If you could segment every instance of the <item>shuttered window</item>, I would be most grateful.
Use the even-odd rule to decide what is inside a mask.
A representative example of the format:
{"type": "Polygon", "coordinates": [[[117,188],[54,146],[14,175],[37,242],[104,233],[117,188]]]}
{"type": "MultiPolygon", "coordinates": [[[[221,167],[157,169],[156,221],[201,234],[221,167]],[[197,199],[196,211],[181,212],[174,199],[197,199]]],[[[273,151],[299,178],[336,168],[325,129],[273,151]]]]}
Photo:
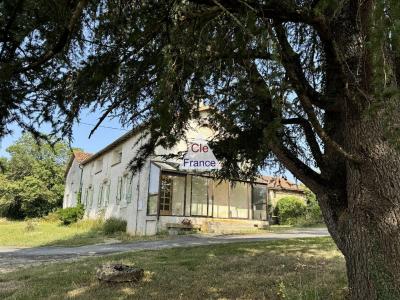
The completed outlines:
{"type": "Polygon", "coordinates": [[[100,207],[102,206],[103,196],[104,191],[104,187],[103,184],[101,184],[99,190],[98,199],[97,206],[100,207]]]}
{"type": "Polygon", "coordinates": [[[109,203],[110,191],[110,184],[107,184],[105,187],[105,195],[104,206],[107,207],[109,203]]]}
{"type": "Polygon", "coordinates": [[[117,190],[116,203],[119,204],[121,200],[122,194],[122,177],[118,177],[117,190]]]}
{"type": "Polygon", "coordinates": [[[126,184],[127,188],[126,193],[126,203],[131,203],[132,199],[132,184],[133,178],[132,174],[130,174],[127,176],[127,180],[126,184]]]}

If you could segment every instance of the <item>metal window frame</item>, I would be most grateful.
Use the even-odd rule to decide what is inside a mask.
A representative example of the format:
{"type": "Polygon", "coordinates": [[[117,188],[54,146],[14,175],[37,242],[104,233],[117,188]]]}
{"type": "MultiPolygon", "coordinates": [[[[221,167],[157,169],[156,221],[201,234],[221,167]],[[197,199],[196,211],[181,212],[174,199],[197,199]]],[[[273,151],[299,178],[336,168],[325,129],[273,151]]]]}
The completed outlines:
{"type": "MultiPolygon", "coordinates": [[[[253,185],[260,185],[265,186],[267,190],[266,201],[266,210],[268,209],[269,195],[269,191],[268,184],[261,182],[256,182],[237,179],[226,179],[228,182],[228,217],[218,217],[214,216],[214,211],[215,197],[214,193],[215,189],[215,177],[208,173],[187,172],[179,170],[164,170],[161,166],[157,165],[157,162],[165,164],[169,164],[168,162],[156,160],[150,160],[150,168],[152,164],[159,169],[159,186],[157,196],[157,214],[149,214],[150,184],[151,168],[149,174],[148,195],[147,199],[148,201],[146,209],[146,216],[157,216],[158,221],[160,217],[160,200],[161,180],[162,174],[169,173],[176,176],[185,176],[184,201],[183,215],[175,215],[173,214],[162,217],[185,217],[187,205],[190,204],[188,217],[205,218],[229,219],[246,220],[254,220],[252,216],[253,212],[252,206],[253,190],[253,185]],[[247,202],[248,206],[248,214],[247,218],[238,218],[230,217],[230,207],[231,201],[230,197],[231,189],[231,182],[235,182],[234,181],[248,184],[247,189],[247,194],[249,198],[247,202]],[[191,206],[192,202],[192,192],[193,186],[192,182],[194,176],[203,177],[207,178],[207,216],[201,215],[193,215],[191,206]],[[191,175],[190,197],[190,201],[188,201],[187,194],[188,175],[191,175]],[[212,180],[212,194],[210,198],[210,180],[212,180]],[[209,216],[210,205],[211,205],[211,214],[209,216]],[[211,198],[211,204],[210,203],[211,198]]],[[[260,220],[264,222],[268,220],[260,220]]]]}

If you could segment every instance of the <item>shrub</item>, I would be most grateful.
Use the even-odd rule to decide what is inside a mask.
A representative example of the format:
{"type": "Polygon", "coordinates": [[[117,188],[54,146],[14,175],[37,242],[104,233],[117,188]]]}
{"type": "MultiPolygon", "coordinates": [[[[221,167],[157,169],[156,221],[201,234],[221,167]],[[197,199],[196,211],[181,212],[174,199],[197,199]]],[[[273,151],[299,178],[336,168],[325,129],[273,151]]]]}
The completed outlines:
{"type": "Polygon", "coordinates": [[[47,222],[58,222],[60,220],[59,215],[57,211],[53,211],[55,212],[51,212],[47,215],[43,217],[43,220],[47,222]]]}
{"type": "Polygon", "coordinates": [[[306,218],[308,223],[311,224],[323,223],[324,222],[321,210],[317,200],[315,194],[313,193],[308,189],[306,189],[305,192],[307,204],[307,209],[306,218]]]}
{"type": "Polygon", "coordinates": [[[120,219],[112,217],[112,218],[107,219],[104,223],[103,228],[104,233],[107,234],[113,234],[119,232],[126,232],[127,225],[127,221],[125,220],[120,219]]]}
{"type": "Polygon", "coordinates": [[[59,209],[57,212],[58,215],[60,220],[61,220],[64,225],[68,225],[72,223],[74,223],[83,218],[84,212],[84,206],[81,204],[79,204],[75,207],[70,207],[63,209],[59,209]]]}
{"type": "Polygon", "coordinates": [[[95,219],[88,219],[80,220],[77,222],[71,225],[72,226],[78,229],[88,231],[93,231],[102,232],[103,230],[104,220],[102,219],[97,218],[95,219]]]}
{"type": "Polygon", "coordinates": [[[288,196],[280,199],[277,203],[276,208],[276,214],[279,218],[281,224],[291,225],[296,224],[297,218],[304,217],[306,213],[307,208],[303,201],[296,197],[292,196],[288,196]]]}

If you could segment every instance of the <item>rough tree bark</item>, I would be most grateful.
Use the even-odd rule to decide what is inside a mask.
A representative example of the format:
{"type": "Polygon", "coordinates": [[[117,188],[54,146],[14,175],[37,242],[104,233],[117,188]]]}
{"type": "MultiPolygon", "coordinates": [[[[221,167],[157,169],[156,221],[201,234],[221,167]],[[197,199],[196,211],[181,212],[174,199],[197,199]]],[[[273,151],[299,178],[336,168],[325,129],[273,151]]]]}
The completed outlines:
{"type": "Polygon", "coordinates": [[[346,184],[347,206],[345,210],[341,212],[338,221],[339,234],[341,238],[341,248],[346,259],[349,284],[350,291],[353,299],[400,299],[400,182],[399,178],[400,164],[400,157],[398,153],[384,138],[384,124],[378,115],[374,120],[362,118],[348,122],[346,137],[349,149],[363,155],[363,162],[359,164],[346,163],[346,184]]]}
{"type": "MultiPolygon", "coordinates": [[[[347,270],[350,299],[400,299],[400,178],[400,155],[393,144],[387,140],[387,124],[400,124],[400,110],[382,106],[382,99],[376,96],[376,77],[375,70],[380,67],[373,61],[374,51],[378,51],[378,55],[386,55],[385,50],[371,46],[374,33],[371,29],[375,6],[373,0],[364,2],[350,1],[335,22],[331,23],[326,31],[332,42],[322,36],[322,40],[325,45],[326,63],[326,94],[334,105],[325,110],[323,128],[318,128],[318,120],[312,120],[314,111],[301,70],[301,63],[286,41],[282,27],[276,26],[277,37],[281,46],[282,62],[314,130],[319,134],[325,145],[324,162],[320,167],[322,181],[317,181],[302,170],[302,166],[293,162],[293,158],[284,156],[279,149],[271,148],[284,165],[307,184],[316,193],[328,228],[338,247],[345,257],[347,270]],[[370,107],[380,107],[373,112],[370,107]],[[324,140],[324,135],[328,136],[330,140],[324,140]],[[338,56],[343,64],[338,63],[338,56]]],[[[394,66],[387,74],[396,74],[394,66]]],[[[382,90],[387,86],[381,84],[382,90]]],[[[396,84],[394,79],[391,84],[396,84]]]]}

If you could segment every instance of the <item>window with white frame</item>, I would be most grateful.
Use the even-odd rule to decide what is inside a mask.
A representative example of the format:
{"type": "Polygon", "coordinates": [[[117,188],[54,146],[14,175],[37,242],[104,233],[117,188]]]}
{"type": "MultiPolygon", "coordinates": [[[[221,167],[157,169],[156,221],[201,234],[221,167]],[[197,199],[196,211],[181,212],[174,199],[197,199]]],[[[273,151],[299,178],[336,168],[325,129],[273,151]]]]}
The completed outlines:
{"type": "Polygon", "coordinates": [[[116,204],[120,204],[122,198],[123,188],[123,179],[120,175],[117,179],[117,189],[116,200],[116,204]]]}
{"type": "Polygon", "coordinates": [[[121,190],[121,198],[122,205],[126,205],[129,203],[131,203],[132,195],[132,173],[127,173],[122,177],[121,190]]]}
{"type": "Polygon", "coordinates": [[[159,191],[160,175],[161,171],[159,167],[152,163],[150,167],[149,187],[148,194],[147,211],[147,215],[156,215],[157,213],[157,207],[158,203],[159,191]]]}
{"type": "Polygon", "coordinates": [[[113,152],[112,157],[112,164],[115,165],[121,162],[122,160],[122,147],[120,147],[116,148],[113,152]]]}
{"type": "Polygon", "coordinates": [[[110,185],[106,179],[100,186],[100,189],[98,197],[98,207],[107,207],[109,203],[110,189],[110,185]]]}
{"type": "Polygon", "coordinates": [[[95,174],[101,172],[103,168],[103,158],[100,158],[96,160],[95,163],[95,174]]]}
{"type": "Polygon", "coordinates": [[[126,195],[126,202],[127,204],[131,203],[132,199],[132,195],[133,181],[133,175],[134,174],[130,173],[129,174],[127,177],[126,188],[127,186],[126,195]]]}
{"type": "Polygon", "coordinates": [[[104,192],[104,185],[102,184],[100,184],[99,189],[97,204],[98,207],[101,207],[102,205],[103,198],[104,192]]]}

